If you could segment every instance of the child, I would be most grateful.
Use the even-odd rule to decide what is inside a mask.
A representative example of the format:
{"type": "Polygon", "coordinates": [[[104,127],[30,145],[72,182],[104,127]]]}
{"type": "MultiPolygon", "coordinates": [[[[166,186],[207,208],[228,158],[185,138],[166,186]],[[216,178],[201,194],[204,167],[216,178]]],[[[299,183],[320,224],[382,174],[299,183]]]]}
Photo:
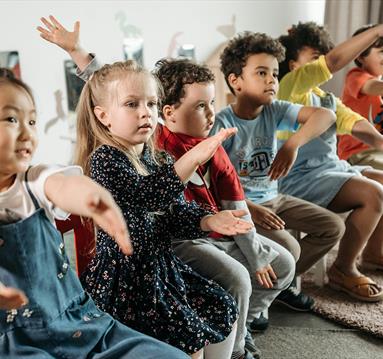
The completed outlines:
{"type": "Polygon", "coordinates": [[[40,357],[51,358],[63,357],[78,358],[94,357],[107,358],[186,358],[183,353],[160,342],[129,329],[99,310],[83,290],[75,273],[70,269],[61,236],[54,226],[53,218],[65,219],[69,211],[91,218],[115,238],[123,256],[130,255],[132,251],[125,222],[120,211],[107,191],[82,175],[79,167],[61,167],[40,165],[29,167],[37,145],[36,116],[35,104],[29,87],[14,77],[10,71],[1,68],[0,73],[0,228],[0,280],[4,283],[0,287],[0,358],[40,357]]]}
{"type": "MultiPolygon", "coordinates": [[[[172,245],[177,255],[201,275],[216,281],[233,295],[239,307],[238,328],[232,358],[251,355],[244,352],[246,328],[246,320],[251,292],[251,284],[248,270],[252,273],[253,285],[253,293],[251,297],[251,308],[248,318],[250,322],[254,315],[266,309],[281,289],[286,289],[291,281],[291,274],[295,265],[291,256],[285,249],[264,238],[263,246],[255,231],[248,234],[234,237],[234,241],[217,233],[211,234],[211,238],[173,241],[172,245]],[[273,267],[276,271],[279,279],[274,285],[275,275],[273,267]]],[[[202,137],[206,137],[214,120],[214,114],[211,110],[214,93],[214,76],[208,69],[185,60],[163,62],[154,74],[160,79],[164,92],[160,103],[165,107],[162,113],[166,125],[173,131],[160,127],[159,145],[178,159],[190,148],[202,141],[202,137]],[[170,106],[172,110],[170,115],[164,110],[170,106]],[[193,86],[193,92],[189,94],[188,85],[193,86]]],[[[189,181],[185,192],[187,199],[194,200],[202,206],[216,212],[220,208],[247,208],[242,189],[237,176],[224,150],[220,147],[206,166],[200,166],[189,181]],[[210,167],[213,172],[210,185],[204,185],[208,179],[204,174],[210,167]],[[201,186],[194,185],[196,181],[201,183],[201,186]]],[[[86,81],[100,66],[95,58],[90,60],[87,52],[79,47],[69,54],[84,68],[80,75],[86,81]]],[[[246,347],[254,356],[259,355],[250,335],[246,335],[246,347]]],[[[65,32],[61,30],[61,38],[57,32],[54,42],[62,45],[65,41],[62,37],[65,32]]],[[[68,41],[64,47],[66,51],[77,46],[68,41]]]]}
{"type": "MultiPolygon", "coordinates": [[[[294,259],[288,251],[274,242],[253,232],[239,236],[225,237],[217,233],[211,233],[208,238],[203,239],[178,241],[173,243],[173,247],[178,255],[198,272],[206,277],[216,280],[235,297],[240,309],[236,344],[233,355],[243,352],[244,339],[246,331],[246,321],[250,326],[257,314],[265,310],[282,289],[287,289],[295,271],[294,259]],[[236,264],[233,258],[243,264],[247,271],[245,275],[251,278],[251,284],[243,281],[236,287],[236,281],[233,277],[233,268],[236,264]],[[249,297],[243,294],[251,293],[249,308],[249,297]]],[[[177,158],[207,137],[214,122],[214,76],[208,68],[186,60],[159,60],[154,73],[160,80],[164,90],[164,95],[161,100],[162,109],[161,113],[166,125],[161,130],[158,137],[159,145],[177,158]]],[[[220,209],[244,208],[248,211],[243,190],[238,177],[224,149],[220,147],[207,165],[200,166],[188,183],[185,193],[186,197],[216,212],[220,209]]],[[[246,348],[251,350],[251,335],[246,336],[246,348]]]]}
{"type": "MultiPolygon", "coordinates": [[[[366,118],[382,133],[383,109],[383,104],[381,96],[383,95],[383,81],[380,79],[383,74],[383,68],[382,64],[383,58],[383,37],[380,37],[364,51],[354,61],[357,66],[350,70],[346,76],[342,99],[343,103],[354,111],[366,118]]],[[[370,165],[376,169],[383,170],[383,149],[372,149],[365,144],[349,135],[339,136],[338,145],[338,154],[340,158],[346,160],[353,165],[370,165]]],[[[355,36],[379,25],[366,25],[357,30],[353,36],[355,36]]]]}
{"type": "Polygon", "coordinates": [[[190,354],[195,353],[210,343],[221,343],[205,347],[205,358],[226,358],[230,356],[235,330],[230,336],[237,314],[235,303],[231,297],[212,281],[205,280],[178,259],[171,249],[171,238],[194,238],[203,236],[203,232],[220,231],[227,235],[245,233],[251,229],[251,224],[238,218],[246,214],[243,210],[223,211],[213,215],[193,203],[187,203],[182,195],[184,185],[198,166],[209,160],[222,140],[234,134],[234,129],[222,132],[211,141],[202,142],[173,164],[169,156],[156,150],[150,140],[157,123],[157,82],[151,74],[132,61],[104,66],[94,73],[84,88],[78,105],[78,143],[77,160],[91,177],[108,189],[119,204],[128,223],[136,253],[127,260],[117,253],[108,235],[101,230],[98,234],[98,243],[95,257],[83,279],[84,284],[98,305],[127,323],[151,335],[173,344],[190,354]],[[127,288],[135,289],[136,295],[132,296],[127,288]]]}
{"type": "Polygon", "coordinates": [[[351,133],[358,138],[377,143],[381,136],[371,124],[342,104],[333,94],[322,91],[318,86],[331,78],[332,73],[343,67],[383,34],[383,26],[379,25],[360,34],[333,48],[328,33],[323,27],[311,22],[294,25],[288,34],[280,37],[281,42],[286,48],[287,57],[281,65],[283,72],[278,96],[282,99],[308,105],[322,106],[333,110],[337,117],[336,125],[333,126],[321,136],[300,149],[295,165],[289,175],[280,181],[280,187],[282,192],[302,198],[338,213],[352,211],[346,221],[346,231],[340,243],[338,254],[335,262],[328,272],[329,284],[336,289],[341,290],[355,298],[364,301],[378,301],[383,299],[383,289],[368,277],[363,275],[357,267],[357,259],[360,254],[365,265],[372,268],[383,268],[383,243],[381,234],[383,227],[383,208],[382,204],[383,194],[381,183],[383,183],[383,172],[366,167],[358,166],[352,167],[345,161],[340,161],[336,154],[336,130],[340,133],[351,133]]]}
{"type": "MultiPolygon", "coordinates": [[[[245,192],[249,208],[254,222],[259,233],[276,241],[286,247],[298,261],[296,272],[300,274],[307,270],[333,247],[343,234],[344,224],[335,214],[300,199],[279,194],[276,180],[288,172],[295,159],[299,148],[311,139],[326,130],[334,121],[334,116],[330,111],[320,112],[313,108],[294,105],[283,101],[273,100],[278,88],[278,61],[284,57],[284,51],[280,43],[264,34],[245,32],[232,39],[224,50],[221,56],[221,69],[232,92],[236,98],[236,102],[218,113],[211,133],[217,132],[221,128],[238,127],[238,136],[224,142],[223,146],[228,154],[238,174],[245,192]],[[276,148],[277,144],[276,131],[278,126],[284,122],[284,131],[294,127],[297,121],[304,124],[298,132],[292,136],[277,153],[276,148]],[[286,228],[302,231],[308,234],[299,242],[283,228],[286,222],[286,228]]],[[[276,299],[297,310],[310,310],[314,301],[301,293],[297,294],[292,288],[281,293],[276,299]]]]}

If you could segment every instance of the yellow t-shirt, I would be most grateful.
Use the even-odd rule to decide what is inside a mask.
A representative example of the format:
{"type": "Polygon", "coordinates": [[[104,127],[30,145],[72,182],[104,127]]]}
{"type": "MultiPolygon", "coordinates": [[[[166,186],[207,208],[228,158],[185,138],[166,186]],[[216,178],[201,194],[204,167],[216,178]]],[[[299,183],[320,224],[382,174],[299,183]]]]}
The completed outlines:
{"type": "MultiPolygon", "coordinates": [[[[313,94],[319,97],[323,97],[327,94],[318,87],[332,78],[332,74],[328,68],[326,63],[325,56],[323,55],[316,60],[306,64],[290,72],[283,77],[280,83],[278,95],[278,99],[284,100],[309,106],[312,106],[312,96],[313,94]]],[[[336,116],[337,134],[351,134],[351,131],[355,123],[363,119],[360,114],[353,111],[344,105],[341,100],[335,97],[336,101],[336,116]]]]}

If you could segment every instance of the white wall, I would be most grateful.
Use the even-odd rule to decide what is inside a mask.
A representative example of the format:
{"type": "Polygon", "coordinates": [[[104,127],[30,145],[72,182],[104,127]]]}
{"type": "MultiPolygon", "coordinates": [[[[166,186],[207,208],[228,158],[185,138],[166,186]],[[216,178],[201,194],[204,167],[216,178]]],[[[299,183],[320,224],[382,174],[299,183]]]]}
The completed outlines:
{"type": "MultiPolygon", "coordinates": [[[[180,42],[195,44],[197,61],[204,61],[217,46],[225,40],[224,36],[216,30],[217,26],[229,24],[235,13],[237,31],[247,30],[265,32],[274,37],[284,33],[294,22],[311,20],[323,24],[325,0],[296,0],[210,1],[185,0],[171,1],[103,1],[93,0],[71,1],[0,1],[0,12],[1,16],[0,29],[1,38],[0,51],[17,50],[20,56],[22,78],[33,88],[36,98],[39,115],[40,146],[35,156],[35,161],[65,163],[70,159],[70,145],[68,141],[61,139],[60,135],[67,134],[68,124],[62,121],[50,131],[48,136],[43,134],[44,123],[56,116],[54,93],[58,89],[66,94],[63,60],[68,58],[64,51],[42,40],[36,31],[41,16],[55,15],[66,26],[71,28],[75,20],[81,20],[81,37],[83,46],[87,49],[96,52],[103,61],[114,61],[122,58],[122,45],[123,35],[115,18],[119,11],[125,12],[128,23],[142,29],[144,40],[144,55],[146,67],[152,68],[156,60],[167,55],[170,39],[177,32],[184,32],[179,38],[180,42]]],[[[64,103],[66,111],[66,97],[64,103]]]]}

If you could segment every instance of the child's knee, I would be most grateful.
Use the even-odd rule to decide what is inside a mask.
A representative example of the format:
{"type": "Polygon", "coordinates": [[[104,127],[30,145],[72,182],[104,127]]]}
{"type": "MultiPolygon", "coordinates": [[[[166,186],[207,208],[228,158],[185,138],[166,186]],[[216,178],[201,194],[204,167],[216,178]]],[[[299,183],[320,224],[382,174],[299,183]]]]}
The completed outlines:
{"type": "Polygon", "coordinates": [[[299,259],[301,254],[301,248],[298,241],[292,236],[291,240],[286,241],[285,244],[282,244],[285,249],[290,253],[296,263],[299,259]]]}
{"type": "Polygon", "coordinates": [[[296,263],[294,256],[290,252],[283,248],[279,253],[278,257],[277,257],[272,261],[271,266],[272,266],[280,284],[280,287],[285,287],[287,288],[292,281],[295,275],[296,263]]]}
{"type": "Polygon", "coordinates": [[[250,297],[252,291],[252,287],[250,275],[249,271],[242,265],[234,270],[228,273],[230,280],[230,289],[225,289],[229,291],[231,295],[235,298],[241,297],[245,296],[246,298],[250,297]]]}
{"type": "Polygon", "coordinates": [[[383,213],[383,186],[378,183],[370,183],[370,184],[368,188],[364,197],[366,203],[373,211],[378,213],[381,214],[383,213]]]}

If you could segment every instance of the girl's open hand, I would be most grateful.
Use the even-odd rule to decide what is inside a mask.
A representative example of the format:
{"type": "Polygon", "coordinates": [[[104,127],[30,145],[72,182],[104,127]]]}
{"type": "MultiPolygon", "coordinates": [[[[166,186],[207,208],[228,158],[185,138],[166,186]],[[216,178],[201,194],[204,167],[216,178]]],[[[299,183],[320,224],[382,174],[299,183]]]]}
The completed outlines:
{"type": "Polygon", "coordinates": [[[44,39],[52,43],[57,45],[69,53],[73,52],[79,48],[80,22],[76,21],[74,25],[74,29],[72,32],[65,29],[62,25],[54,16],[50,15],[49,20],[43,17],[40,19],[45,26],[45,28],[38,25],[37,29],[40,33],[40,36],[44,39]]]}
{"type": "Polygon", "coordinates": [[[15,288],[10,287],[6,287],[2,284],[0,282],[0,310],[6,310],[17,309],[27,304],[28,303],[28,299],[27,298],[23,292],[15,288]]]}
{"type": "Polygon", "coordinates": [[[266,266],[256,271],[256,277],[258,282],[262,287],[267,288],[273,288],[273,280],[274,282],[278,279],[271,265],[266,265],[266,266]]]}
{"type": "Polygon", "coordinates": [[[89,210],[88,216],[93,219],[94,223],[104,229],[117,243],[125,255],[132,255],[133,250],[125,220],[119,208],[109,193],[105,189],[101,189],[98,191],[93,193],[89,196],[86,204],[89,210]]]}
{"type": "Polygon", "coordinates": [[[255,226],[251,223],[241,219],[241,217],[247,214],[247,210],[225,210],[217,213],[213,215],[209,215],[202,218],[201,223],[201,229],[208,232],[211,231],[230,236],[247,233],[255,226]]]}
{"type": "Polygon", "coordinates": [[[297,157],[298,149],[297,147],[293,146],[286,142],[279,150],[270,168],[268,175],[271,180],[277,180],[282,177],[287,175],[294,163],[297,157]]]}

